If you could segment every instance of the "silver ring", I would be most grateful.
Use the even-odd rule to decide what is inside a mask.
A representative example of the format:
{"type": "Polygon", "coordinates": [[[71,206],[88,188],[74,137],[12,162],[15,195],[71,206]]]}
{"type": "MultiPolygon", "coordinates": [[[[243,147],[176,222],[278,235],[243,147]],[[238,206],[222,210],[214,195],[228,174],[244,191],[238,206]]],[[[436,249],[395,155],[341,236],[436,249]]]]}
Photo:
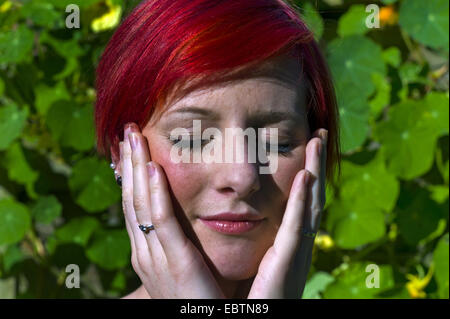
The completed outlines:
{"type": "Polygon", "coordinates": [[[315,238],[315,237],[317,233],[315,232],[306,231],[306,230],[302,228],[302,230],[301,230],[303,235],[310,238],[315,238]]]}
{"type": "Polygon", "coordinates": [[[141,230],[142,231],[146,234],[148,234],[150,231],[155,229],[154,225],[144,225],[140,224],[139,227],[141,230]]]}

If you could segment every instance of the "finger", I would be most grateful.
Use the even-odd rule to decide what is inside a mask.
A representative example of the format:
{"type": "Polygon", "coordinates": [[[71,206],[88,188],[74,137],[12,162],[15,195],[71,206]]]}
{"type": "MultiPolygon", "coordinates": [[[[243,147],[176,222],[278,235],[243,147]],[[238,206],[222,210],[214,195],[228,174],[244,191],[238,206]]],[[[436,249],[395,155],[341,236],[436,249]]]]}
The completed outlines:
{"type": "MultiPolygon", "coordinates": [[[[135,248],[134,252],[135,256],[131,258],[138,258],[141,260],[150,260],[149,248],[144,235],[137,226],[138,224],[134,210],[133,203],[133,173],[131,158],[131,148],[127,137],[122,144],[121,155],[122,159],[121,163],[122,175],[122,202],[126,221],[133,237],[134,247],[135,248]]],[[[137,261],[136,259],[134,265],[138,265],[137,261]]]]}
{"type": "MultiPolygon", "coordinates": [[[[137,132],[133,132],[128,135],[129,143],[131,147],[132,176],[133,178],[133,205],[137,223],[136,228],[140,225],[152,225],[150,198],[150,194],[148,182],[148,176],[145,164],[150,160],[146,149],[149,149],[145,144],[143,136],[137,132]]],[[[151,230],[149,233],[145,234],[138,228],[139,230],[144,236],[151,251],[150,254],[153,255],[154,249],[157,249],[158,241],[156,237],[155,232],[151,230]]]]}
{"type": "Polygon", "coordinates": [[[184,255],[185,251],[183,251],[189,243],[189,241],[185,235],[179,223],[174,214],[166,177],[161,167],[156,162],[150,162],[147,164],[148,174],[150,176],[149,183],[151,198],[151,209],[152,219],[155,226],[155,231],[161,245],[165,253],[168,263],[179,263],[179,258],[184,255]]]}
{"type": "MultiPolygon", "coordinates": [[[[128,216],[131,214],[127,214],[125,209],[123,209],[124,213],[125,221],[127,232],[129,236],[131,245],[132,251],[136,251],[136,249],[133,231],[130,225],[130,220],[129,222],[130,217],[128,216]]],[[[123,150],[123,146],[124,142],[120,142],[119,145],[119,159],[121,167],[123,167],[123,155],[122,157],[123,150]]]]}
{"type": "Polygon", "coordinates": [[[324,161],[321,157],[326,156],[326,147],[324,146],[319,134],[324,129],[320,129],[314,132],[313,137],[308,144],[306,150],[306,157],[305,168],[312,173],[313,179],[307,205],[307,211],[306,211],[304,224],[305,230],[310,231],[317,232],[320,223],[321,213],[324,205],[323,186],[322,186],[324,174],[322,166],[324,161]]]}
{"type": "Polygon", "coordinates": [[[274,250],[280,255],[281,259],[287,262],[291,261],[298,246],[300,244],[305,210],[308,190],[308,184],[311,178],[311,173],[306,170],[301,170],[296,176],[293,183],[286,207],[286,209],[279,229],[274,242],[274,250]]]}

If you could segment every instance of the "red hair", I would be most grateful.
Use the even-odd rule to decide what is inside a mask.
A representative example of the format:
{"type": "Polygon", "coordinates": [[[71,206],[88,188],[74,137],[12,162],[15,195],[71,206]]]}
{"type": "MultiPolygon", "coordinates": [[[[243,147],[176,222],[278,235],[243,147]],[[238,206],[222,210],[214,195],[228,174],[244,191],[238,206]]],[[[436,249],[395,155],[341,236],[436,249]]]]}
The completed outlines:
{"type": "Polygon", "coordinates": [[[336,164],[340,165],[340,153],[338,131],[338,115],[334,89],[326,63],[313,36],[295,10],[280,0],[147,0],[141,2],[122,23],[110,40],[97,67],[95,120],[97,139],[97,151],[102,155],[118,157],[118,142],[123,139],[123,128],[125,123],[134,122],[142,129],[149,121],[155,109],[163,105],[171,91],[180,84],[193,83],[185,91],[177,90],[182,94],[197,87],[214,83],[245,74],[249,74],[271,58],[294,51],[299,58],[307,91],[307,112],[311,133],[320,127],[328,129],[327,166],[327,177],[331,182],[336,164]]]}

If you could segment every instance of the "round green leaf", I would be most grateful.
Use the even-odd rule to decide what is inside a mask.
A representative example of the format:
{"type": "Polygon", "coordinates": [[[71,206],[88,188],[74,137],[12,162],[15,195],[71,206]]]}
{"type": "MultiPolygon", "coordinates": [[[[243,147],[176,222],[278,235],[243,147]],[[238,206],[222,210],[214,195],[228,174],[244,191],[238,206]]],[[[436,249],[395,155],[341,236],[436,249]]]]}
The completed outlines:
{"type": "Polygon", "coordinates": [[[31,222],[30,214],[26,206],[18,202],[9,199],[0,200],[0,245],[7,244],[11,244],[20,241],[28,230],[30,228],[31,222]]]}
{"type": "Polygon", "coordinates": [[[449,40],[449,4],[448,0],[435,0],[431,1],[415,0],[410,0],[406,1],[402,1],[400,8],[399,25],[416,40],[428,46],[435,48],[444,48],[448,52],[449,40]]]}
{"type": "Polygon", "coordinates": [[[41,115],[45,115],[53,103],[58,100],[66,100],[70,99],[69,93],[67,91],[64,82],[60,80],[54,87],[50,87],[44,84],[39,85],[35,90],[36,98],[36,108],[41,115]]]}
{"type": "Polygon", "coordinates": [[[125,230],[109,230],[107,231],[103,230],[95,233],[92,245],[86,250],[87,257],[92,261],[105,269],[112,270],[124,267],[130,262],[130,256],[131,248],[129,238],[125,230]]]}
{"type": "Polygon", "coordinates": [[[76,199],[76,202],[88,212],[96,212],[101,211],[120,200],[121,195],[120,190],[115,181],[113,173],[105,160],[100,161],[96,158],[86,158],[79,161],[74,167],[69,182],[69,186],[73,193],[76,199]]]}
{"type": "Polygon", "coordinates": [[[364,5],[357,4],[350,7],[348,11],[339,19],[338,24],[337,32],[339,36],[343,37],[355,34],[364,34],[370,30],[366,25],[366,19],[368,15],[366,12],[364,5]]]}
{"type": "Polygon", "coordinates": [[[339,108],[340,126],[340,139],[341,151],[344,153],[355,150],[363,144],[367,137],[369,129],[369,114],[370,108],[364,96],[363,96],[356,90],[351,89],[345,86],[340,86],[338,85],[336,89],[339,108]]]}
{"type": "Polygon", "coordinates": [[[401,61],[401,51],[396,47],[391,47],[387,49],[386,49],[383,51],[382,56],[384,60],[387,64],[389,64],[394,67],[398,67],[400,65],[401,61]]]}
{"type": "Polygon", "coordinates": [[[54,195],[49,195],[51,196],[40,197],[35,205],[32,210],[32,214],[35,220],[41,223],[50,224],[53,220],[61,215],[62,210],[62,206],[58,200],[54,195]]]}
{"type": "Polygon", "coordinates": [[[420,241],[428,236],[437,229],[442,215],[442,208],[434,201],[430,197],[430,193],[426,190],[410,184],[405,184],[402,188],[396,208],[395,207],[396,217],[395,221],[398,225],[399,232],[406,242],[407,243],[412,246],[416,246],[420,241]]]}
{"type": "Polygon", "coordinates": [[[11,104],[6,106],[0,105],[0,151],[7,149],[12,142],[20,135],[25,125],[28,114],[28,109],[19,109],[15,104],[11,104]]]}
{"type": "Polygon", "coordinates": [[[334,282],[328,286],[324,293],[324,299],[370,299],[375,298],[382,292],[391,289],[394,285],[394,279],[392,266],[388,265],[380,265],[367,261],[350,264],[346,270],[339,274],[334,282]],[[374,271],[366,267],[370,264],[378,265],[379,273],[379,288],[367,286],[366,281],[368,277],[374,274],[374,271]]]}
{"type": "Polygon", "coordinates": [[[328,59],[334,80],[341,88],[346,88],[340,93],[346,94],[352,90],[364,97],[368,97],[374,92],[375,87],[371,79],[373,73],[379,73],[384,75],[386,71],[385,65],[382,56],[382,51],[379,45],[364,36],[358,35],[354,35],[343,38],[339,38],[331,42],[328,47],[328,59]]]}
{"type": "Polygon", "coordinates": [[[319,271],[314,274],[306,283],[302,297],[302,299],[321,299],[320,293],[324,291],[328,285],[332,283],[335,280],[333,276],[325,272],[319,271]]]}
{"type": "Polygon", "coordinates": [[[0,64],[5,63],[16,63],[20,62],[26,58],[31,50],[33,45],[33,32],[28,29],[25,25],[21,24],[17,29],[6,32],[0,32],[0,64]]]}
{"type": "Polygon", "coordinates": [[[385,167],[384,160],[379,152],[374,159],[365,165],[357,165],[347,161],[342,161],[342,177],[340,187],[340,193],[342,198],[350,202],[359,197],[372,205],[385,211],[391,211],[395,205],[399,194],[400,186],[395,176],[388,172],[385,167]]]}
{"type": "Polygon", "coordinates": [[[94,145],[95,137],[92,106],[88,105],[81,107],[74,103],[68,101],[58,100],[51,107],[48,111],[47,119],[47,123],[55,139],[61,142],[61,145],[71,147],[77,150],[81,151],[90,150],[94,145]]]}
{"type": "Polygon", "coordinates": [[[382,211],[364,199],[356,198],[352,200],[338,200],[333,203],[329,207],[328,217],[326,223],[326,227],[338,247],[345,249],[353,249],[365,244],[376,241],[385,235],[385,217],[382,211]]]}
{"type": "Polygon", "coordinates": [[[435,145],[437,136],[437,130],[435,122],[432,117],[425,114],[428,109],[423,101],[418,101],[406,100],[389,109],[387,121],[378,123],[374,130],[374,136],[381,144],[381,148],[387,161],[388,170],[394,174],[404,179],[411,179],[421,175],[430,169],[433,162],[435,145]]]}
{"type": "Polygon", "coordinates": [[[95,230],[100,227],[100,223],[96,219],[92,217],[83,217],[81,218],[75,218],[71,220],[66,224],[56,230],[54,234],[56,239],[58,243],[75,243],[84,246],[87,244],[89,239],[95,230]]]}

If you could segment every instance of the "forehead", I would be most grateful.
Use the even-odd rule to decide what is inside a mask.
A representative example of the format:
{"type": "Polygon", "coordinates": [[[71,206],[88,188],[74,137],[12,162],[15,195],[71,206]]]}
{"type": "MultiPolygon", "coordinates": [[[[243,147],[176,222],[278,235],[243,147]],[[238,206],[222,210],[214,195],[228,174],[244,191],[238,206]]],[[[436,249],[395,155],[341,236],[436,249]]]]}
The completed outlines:
{"type": "Polygon", "coordinates": [[[304,104],[305,90],[305,84],[302,78],[301,66],[297,58],[287,56],[280,56],[267,61],[251,71],[245,76],[241,78],[226,82],[222,82],[212,85],[191,91],[187,94],[178,98],[177,100],[165,106],[162,117],[175,117],[180,110],[190,106],[207,109],[220,114],[232,110],[236,111],[240,110],[249,114],[267,111],[292,112],[304,114],[305,109],[304,104]]]}

